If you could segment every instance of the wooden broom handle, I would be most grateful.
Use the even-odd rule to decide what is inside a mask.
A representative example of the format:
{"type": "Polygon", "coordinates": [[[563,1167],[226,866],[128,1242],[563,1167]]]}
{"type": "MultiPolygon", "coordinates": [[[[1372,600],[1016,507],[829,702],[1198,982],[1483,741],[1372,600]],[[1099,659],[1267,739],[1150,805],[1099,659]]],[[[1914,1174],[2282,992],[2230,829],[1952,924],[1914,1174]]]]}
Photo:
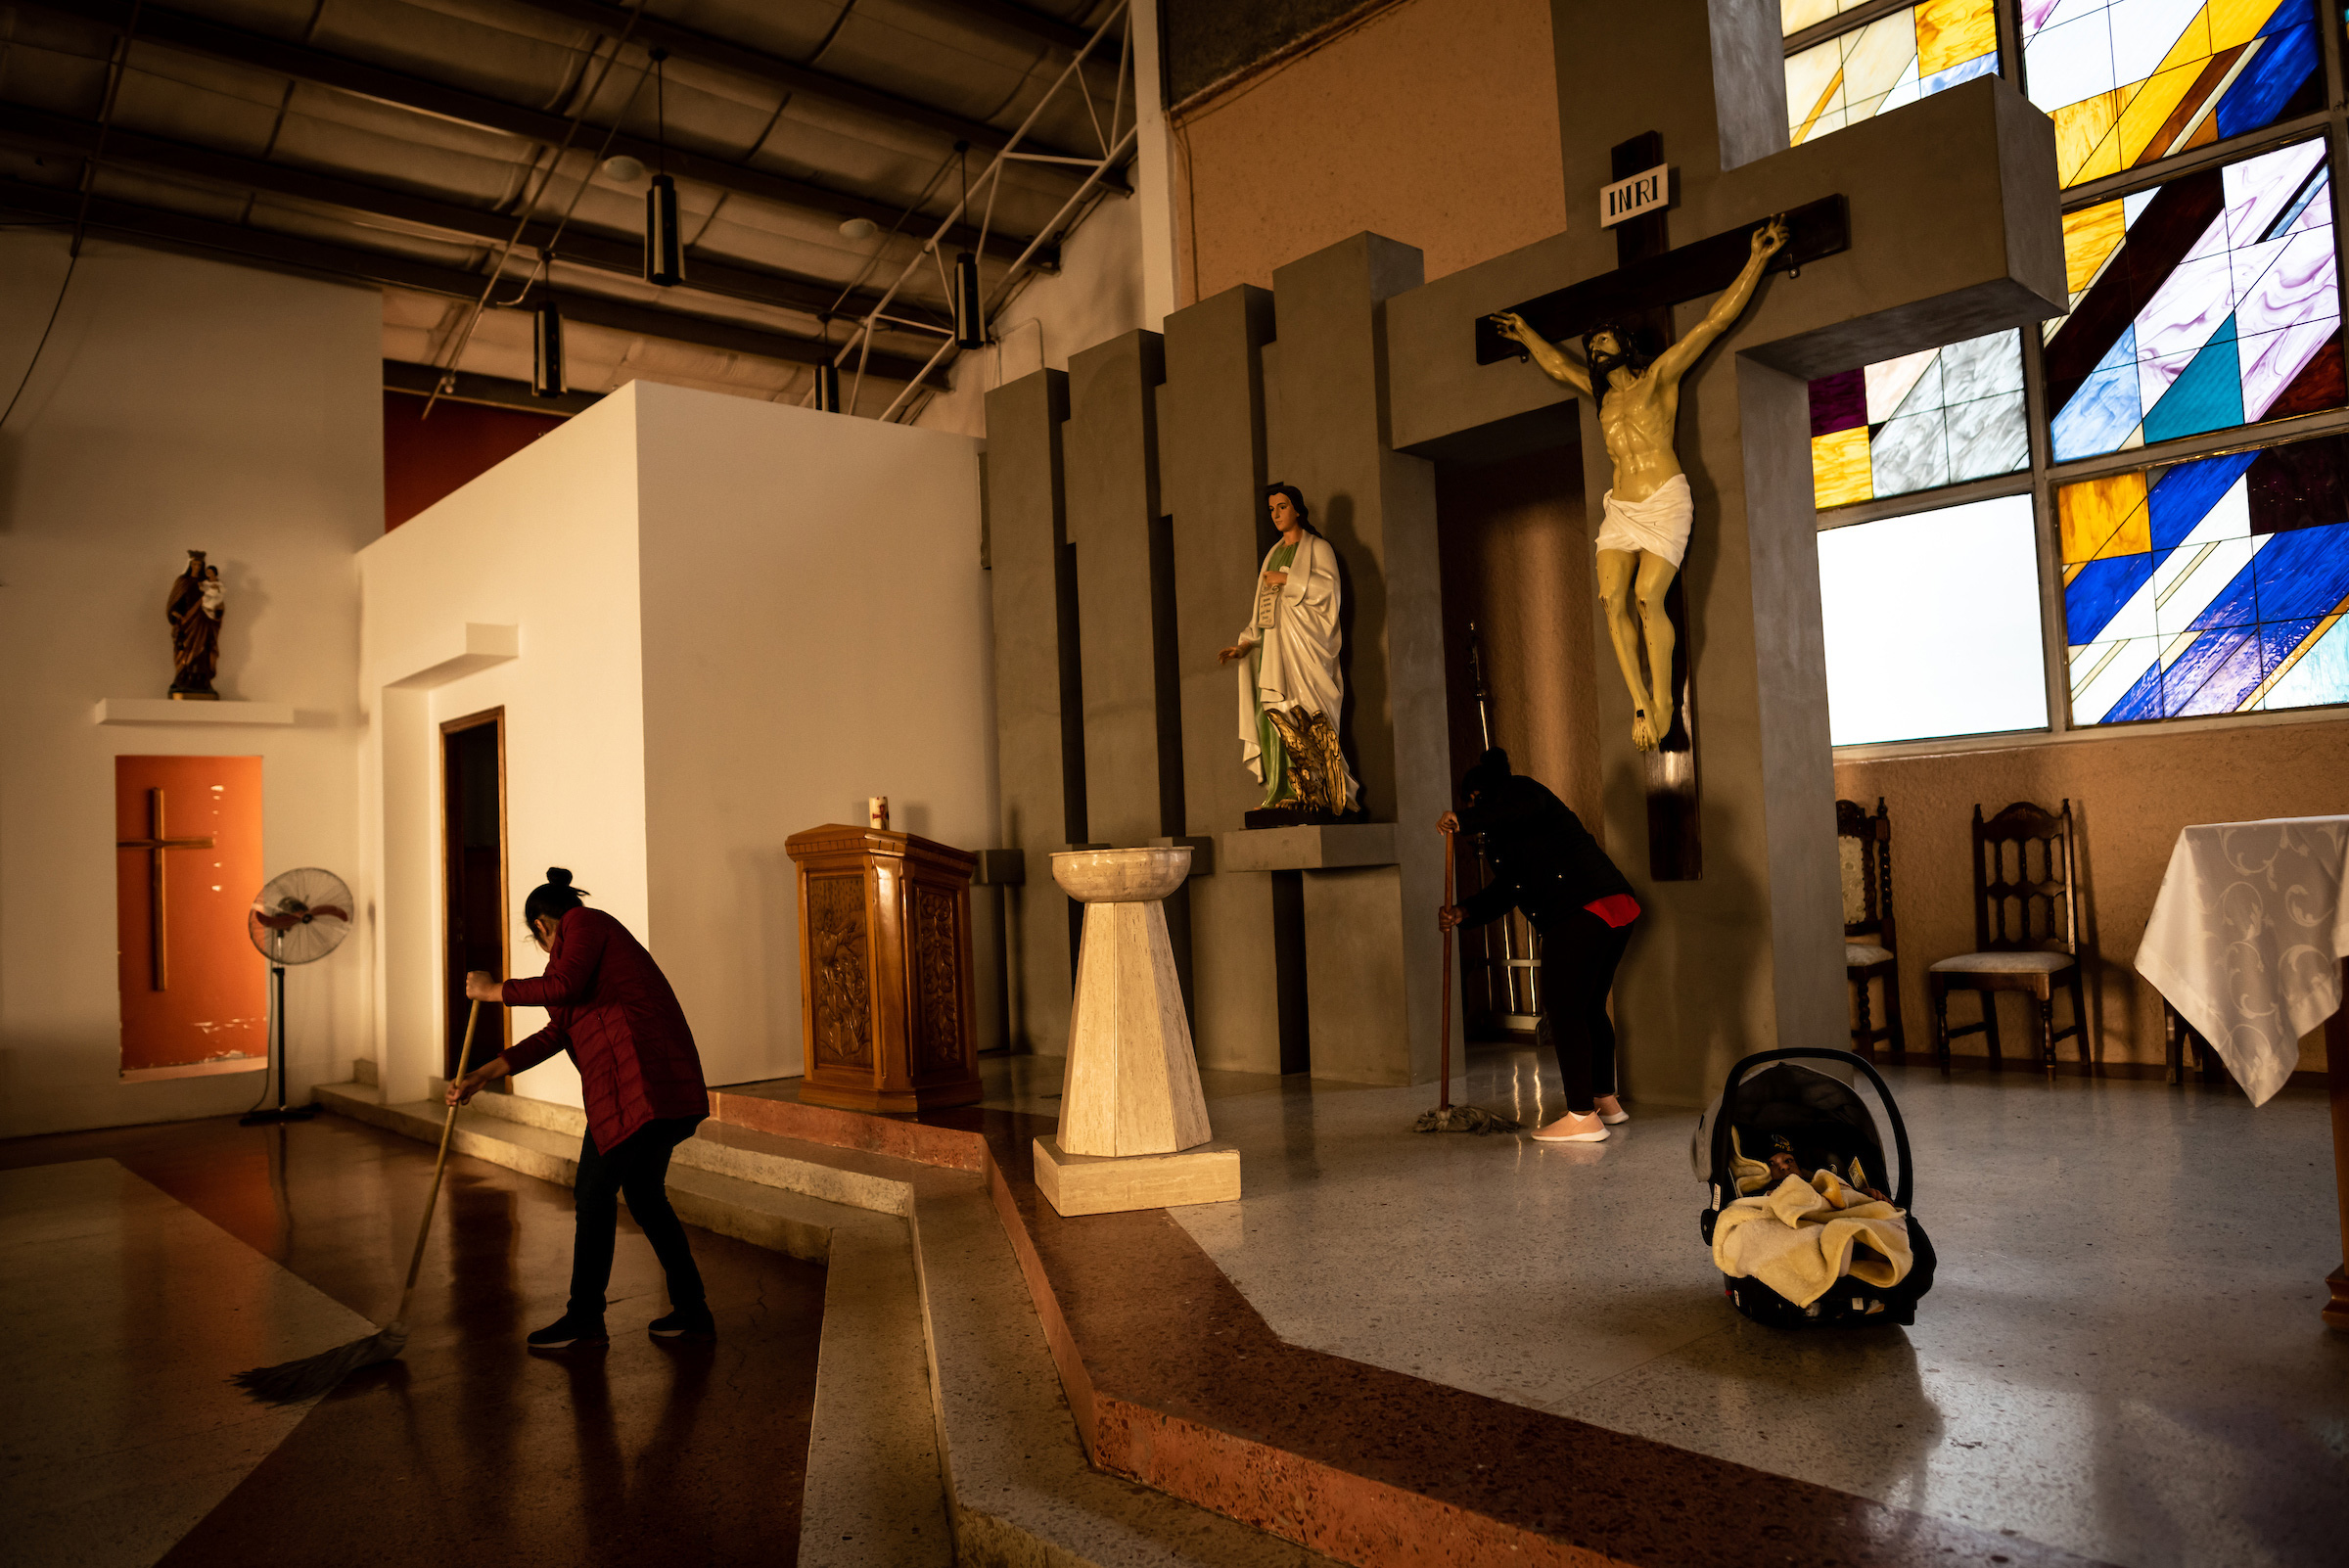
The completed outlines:
{"type": "MultiPolygon", "coordinates": [[[[1453,962],[1453,932],[1450,924],[1443,928],[1442,994],[1441,1009],[1441,1081],[1439,1110],[1447,1110],[1451,1106],[1449,1096],[1450,1077],[1450,1030],[1453,962]]],[[[1444,904],[1449,909],[1454,902],[1454,859],[1455,834],[1447,828],[1444,832],[1445,853],[1444,904]]]]}
{"type": "MultiPolygon", "coordinates": [[[[460,1106],[452,1103],[447,1108],[431,1187],[407,1272],[400,1305],[394,1320],[404,1325],[413,1292],[417,1282],[448,1153],[454,1125],[460,1106]]],[[[477,999],[471,1002],[455,1082],[461,1082],[468,1071],[482,1002],[477,999]]]]}

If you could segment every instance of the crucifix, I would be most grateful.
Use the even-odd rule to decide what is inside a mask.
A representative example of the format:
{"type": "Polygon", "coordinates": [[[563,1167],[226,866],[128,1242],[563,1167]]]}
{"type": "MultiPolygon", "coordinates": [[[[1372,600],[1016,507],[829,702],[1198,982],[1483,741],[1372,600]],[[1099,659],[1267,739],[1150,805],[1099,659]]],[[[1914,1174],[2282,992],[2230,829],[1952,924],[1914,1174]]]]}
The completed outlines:
{"type": "Polygon", "coordinates": [[[215,848],[213,837],[172,839],[166,834],[164,791],[161,788],[149,789],[150,832],[146,838],[117,841],[117,850],[142,850],[150,854],[152,945],[152,988],[157,991],[167,990],[167,955],[165,903],[167,852],[215,848]]]}
{"type": "Polygon", "coordinates": [[[1487,364],[1512,353],[1533,359],[1550,379],[1592,400],[1613,473],[1596,540],[1598,580],[1609,640],[1634,706],[1632,735],[1646,785],[1651,875],[1658,880],[1695,880],[1702,871],[1689,641],[1680,569],[1695,524],[1693,497],[1676,451],[1681,382],[1744,311],[1767,269],[1786,271],[1848,248],[1848,215],[1839,195],[1674,251],[1667,236],[1669,177],[1660,134],[1651,130],[1613,147],[1609,206],[1629,187],[1648,198],[1640,209],[1616,221],[1617,270],[1482,318],[1477,324],[1478,360],[1487,364]],[[1685,335],[1673,334],[1673,307],[1709,295],[1718,297],[1709,312],[1685,335]],[[1568,356],[1560,340],[1582,341],[1583,365],[1568,356]]]}
{"type": "MultiPolygon", "coordinates": [[[[1451,356],[1410,383],[1395,424],[1405,449],[1440,451],[1556,405],[1561,390],[1487,318],[1511,309],[1550,345],[1627,316],[1665,346],[1689,334],[1752,259],[1754,231],[1783,213],[1788,242],[1769,257],[1745,312],[1681,381],[1672,446],[1689,487],[1695,528],[1667,600],[1682,599],[1672,646],[1673,723],[1652,752],[1633,744],[1634,709],[1607,630],[1569,654],[1595,684],[1603,840],[1642,904],[1636,955],[1618,973],[1612,1001],[1645,1093],[1702,1103],[1741,1050],[1842,1038],[1847,1022],[1834,855],[1834,788],[1809,435],[1807,380],[2060,314],[2066,296],[2052,124],[2005,79],[1985,75],[1789,149],[1778,8],[1762,0],[1605,7],[1553,3],[1566,226],[1555,237],[1427,288],[1448,314],[1441,325],[1395,301],[1389,319],[1408,349],[1451,356]],[[1631,225],[1609,225],[1604,193],[1631,177],[1631,225]],[[1704,733],[1700,799],[1694,736],[1704,733]]],[[[1584,508],[1595,533],[1614,474],[1601,414],[1576,397],[1584,508]]]]}

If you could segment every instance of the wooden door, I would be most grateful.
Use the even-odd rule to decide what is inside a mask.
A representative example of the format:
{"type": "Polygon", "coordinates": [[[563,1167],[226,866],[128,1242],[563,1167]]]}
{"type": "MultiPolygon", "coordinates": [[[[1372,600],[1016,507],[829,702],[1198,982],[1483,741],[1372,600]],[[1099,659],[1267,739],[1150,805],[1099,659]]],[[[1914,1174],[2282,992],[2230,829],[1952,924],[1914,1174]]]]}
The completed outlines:
{"type": "MultiPolygon", "coordinates": [[[[508,972],[510,926],[506,872],[503,711],[501,707],[442,724],[442,776],[444,835],[444,1076],[455,1075],[470,1007],[463,994],[466,973],[479,969],[504,979],[508,972]]],[[[509,1043],[505,1009],[484,1003],[474,1045],[474,1066],[509,1043]]]]}
{"type": "Polygon", "coordinates": [[[128,1077],[172,1077],[217,1071],[243,1071],[265,1064],[268,1046],[266,962],[247,937],[247,911],[262,886],[262,760],[257,757],[121,756],[115,759],[118,981],[123,1074],[128,1077]]]}

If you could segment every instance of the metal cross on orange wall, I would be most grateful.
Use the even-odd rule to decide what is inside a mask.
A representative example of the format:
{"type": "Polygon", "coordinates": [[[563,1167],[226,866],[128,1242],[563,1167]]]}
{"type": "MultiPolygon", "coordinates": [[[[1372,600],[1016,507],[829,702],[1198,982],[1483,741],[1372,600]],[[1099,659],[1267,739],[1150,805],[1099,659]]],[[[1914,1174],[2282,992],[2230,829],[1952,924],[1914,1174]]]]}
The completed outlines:
{"type": "Polygon", "coordinates": [[[145,850],[151,855],[153,990],[167,990],[167,956],[165,912],[166,853],[172,850],[214,849],[213,837],[171,839],[166,834],[164,790],[156,788],[149,790],[150,831],[148,838],[117,841],[117,850],[145,850]]]}

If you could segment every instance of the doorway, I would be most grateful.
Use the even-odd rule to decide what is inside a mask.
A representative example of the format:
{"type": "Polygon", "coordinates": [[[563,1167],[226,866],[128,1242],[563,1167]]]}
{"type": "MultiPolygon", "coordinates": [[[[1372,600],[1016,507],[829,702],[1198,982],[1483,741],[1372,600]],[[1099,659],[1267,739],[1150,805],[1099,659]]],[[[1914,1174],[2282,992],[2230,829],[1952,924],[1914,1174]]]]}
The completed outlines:
{"type": "MultiPolygon", "coordinates": [[[[509,957],[506,874],[503,707],[444,722],[441,727],[445,937],[443,1077],[455,1077],[470,1008],[464,994],[465,975],[478,969],[505,979],[509,957]]],[[[474,1066],[511,1042],[506,1010],[484,1003],[484,1017],[475,1038],[474,1066]]]]}

